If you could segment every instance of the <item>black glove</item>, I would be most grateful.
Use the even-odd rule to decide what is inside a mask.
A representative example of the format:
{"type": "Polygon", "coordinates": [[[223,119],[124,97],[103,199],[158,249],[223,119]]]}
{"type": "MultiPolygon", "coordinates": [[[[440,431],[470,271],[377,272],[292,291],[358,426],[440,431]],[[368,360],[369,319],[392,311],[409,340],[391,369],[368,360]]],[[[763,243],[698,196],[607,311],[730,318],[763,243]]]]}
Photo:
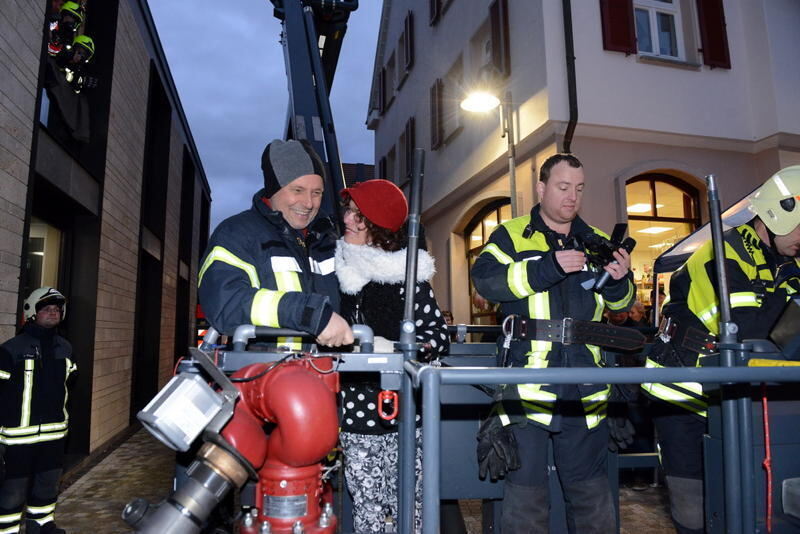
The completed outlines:
{"type": "Polygon", "coordinates": [[[635,432],[633,425],[627,417],[608,417],[609,438],[608,447],[611,452],[619,452],[620,449],[625,449],[633,443],[635,432]]]}
{"type": "Polygon", "coordinates": [[[634,426],[628,418],[628,403],[633,401],[634,394],[628,389],[626,385],[618,384],[612,384],[607,413],[607,418],[609,433],[608,447],[610,451],[617,452],[630,446],[633,442],[635,434],[634,426]]]}
{"type": "Polygon", "coordinates": [[[477,437],[478,442],[477,451],[477,457],[479,468],[479,476],[481,480],[485,479],[488,473],[492,481],[502,478],[510,471],[519,469],[520,465],[518,453],[517,443],[510,426],[504,427],[498,415],[494,411],[482,421],[477,437]]]}
{"type": "Polygon", "coordinates": [[[495,393],[493,399],[495,403],[490,413],[481,423],[477,437],[478,441],[477,456],[479,467],[479,477],[484,480],[488,472],[492,481],[502,478],[509,472],[520,468],[520,464],[516,440],[511,429],[515,425],[525,425],[527,420],[519,400],[518,389],[516,385],[505,385],[495,393]],[[501,407],[511,424],[504,426],[498,414],[501,407]]]}

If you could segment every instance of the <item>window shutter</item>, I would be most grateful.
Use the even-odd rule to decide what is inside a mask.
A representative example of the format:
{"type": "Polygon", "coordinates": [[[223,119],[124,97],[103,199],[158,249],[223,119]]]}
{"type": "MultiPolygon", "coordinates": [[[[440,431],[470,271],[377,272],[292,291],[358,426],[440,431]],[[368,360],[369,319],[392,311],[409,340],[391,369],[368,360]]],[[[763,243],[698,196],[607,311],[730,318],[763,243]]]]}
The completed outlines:
{"type": "Polygon", "coordinates": [[[703,60],[704,64],[713,68],[716,67],[730,69],[731,65],[724,12],[722,0],[696,0],[702,48],[703,60]]]}
{"type": "Polygon", "coordinates": [[[440,17],[441,11],[441,0],[429,0],[429,25],[432,26],[436,25],[440,17]]]}
{"type": "Polygon", "coordinates": [[[636,44],[634,14],[632,0],[600,0],[601,21],[603,40],[603,48],[607,50],[633,54],[637,51],[636,44]]]}
{"type": "Polygon", "coordinates": [[[385,67],[381,69],[379,74],[378,103],[378,107],[381,114],[385,112],[387,103],[386,98],[386,69],[385,67]]]}
{"type": "Polygon", "coordinates": [[[443,134],[441,115],[442,95],[443,85],[441,79],[436,79],[430,90],[430,104],[431,150],[435,150],[441,146],[443,134]]]}
{"type": "Polygon", "coordinates": [[[492,64],[503,77],[510,76],[510,58],[509,35],[508,12],[508,4],[507,0],[494,0],[489,6],[491,34],[491,49],[492,64]]]}
{"type": "Polygon", "coordinates": [[[406,177],[410,177],[413,169],[413,154],[415,146],[415,117],[410,117],[405,126],[405,155],[404,153],[405,161],[405,171],[406,177]]]}
{"type": "Polygon", "coordinates": [[[410,71],[413,65],[414,59],[414,40],[413,17],[413,12],[409,11],[405,19],[405,66],[406,71],[410,71]]]}
{"type": "Polygon", "coordinates": [[[382,157],[379,161],[378,170],[378,178],[385,179],[386,179],[387,175],[387,164],[386,157],[382,157]]]}

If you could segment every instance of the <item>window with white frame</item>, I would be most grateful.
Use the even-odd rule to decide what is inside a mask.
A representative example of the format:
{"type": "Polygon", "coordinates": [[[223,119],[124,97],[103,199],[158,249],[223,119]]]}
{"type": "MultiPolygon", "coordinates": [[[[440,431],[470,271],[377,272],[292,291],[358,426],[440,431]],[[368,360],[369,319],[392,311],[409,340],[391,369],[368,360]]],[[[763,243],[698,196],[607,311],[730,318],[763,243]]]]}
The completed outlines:
{"type": "Polygon", "coordinates": [[[680,4],[680,0],[635,0],[634,7],[635,26],[638,52],[641,54],[671,58],[681,60],[685,60],[680,4]]]}

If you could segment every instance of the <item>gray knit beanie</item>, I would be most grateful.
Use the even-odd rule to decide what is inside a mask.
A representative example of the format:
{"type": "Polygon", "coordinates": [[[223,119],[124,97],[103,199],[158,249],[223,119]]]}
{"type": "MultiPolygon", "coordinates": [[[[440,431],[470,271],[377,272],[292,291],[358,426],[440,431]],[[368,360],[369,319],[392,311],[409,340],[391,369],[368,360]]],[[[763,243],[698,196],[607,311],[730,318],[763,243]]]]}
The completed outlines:
{"type": "Polygon", "coordinates": [[[307,140],[290,140],[286,141],[275,139],[267,145],[262,155],[261,167],[263,172],[265,196],[270,198],[280,189],[301,176],[312,174],[320,175],[324,181],[325,174],[324,165],[314,149],[307,140]]]}

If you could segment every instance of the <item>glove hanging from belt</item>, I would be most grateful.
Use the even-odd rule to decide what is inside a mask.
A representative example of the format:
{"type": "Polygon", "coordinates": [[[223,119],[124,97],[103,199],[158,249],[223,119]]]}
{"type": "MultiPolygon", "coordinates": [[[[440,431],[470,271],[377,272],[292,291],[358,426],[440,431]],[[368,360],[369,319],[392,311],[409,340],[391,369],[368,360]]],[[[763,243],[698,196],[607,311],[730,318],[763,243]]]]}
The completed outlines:
{"type": "Polygon", "coordinates": [[[512,430],[513,425],[525,425],[527,420],[523,414],[519,413],[515,402],[520,400],[516,385],[506,385],[494,395],[494,404],[489,414],[482,420],[477,437],[477,458],[479,469],[479,477],[482,481],[488,474],[492,482],[505,477],[509,472],[520,468],[517,442],[512,430]],[[508,410],[500,408],[504,401],[509,401],[515,407],[508,410]],[[504,426],[500,416],[501,409],[511,424],[504,426]]]}
{"type": "Polygon", "coordinates": [[[645,345],[646,337],[636,329],[611,325],[593,321],[575,320],[569,317],[559,320],[537,319],[526,318],[516,315],[509,315],[503,323],[503,334],[515,340],[535,340],[557,342],[565,345],[576,344],[589,344],[626,351],[631,351],[640,349],[645,345]]]}

